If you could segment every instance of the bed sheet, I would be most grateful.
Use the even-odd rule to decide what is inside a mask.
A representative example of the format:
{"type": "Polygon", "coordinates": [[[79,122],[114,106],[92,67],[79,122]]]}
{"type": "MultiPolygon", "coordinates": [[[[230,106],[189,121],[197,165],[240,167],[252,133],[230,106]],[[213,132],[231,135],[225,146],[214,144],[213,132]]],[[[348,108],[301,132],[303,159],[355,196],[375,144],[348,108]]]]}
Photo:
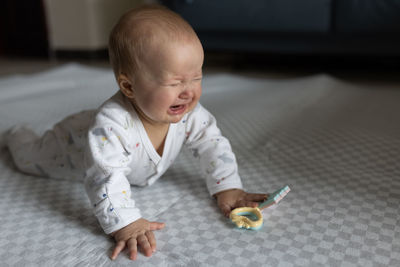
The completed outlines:
{"type": "MultiPolygon", "coordinates": [[[[240,174],[246,189],[253,192],[272,192],[287,184],[293,189],[280,203],[264,211],[264,225],[260,231],[239,230],[219,213],[215,200],[209,196],[197,166],[185,150],[171,169],[154,185],[144,188],[131,187],[145,218],[167,223],[165,229],[155,232],[158,249],[152,257],[148,258],[141,254],[135,262],[130,261],[124,252],[113,262],[109,258],[114,242],[104,234],[92,213],[82,183],[28,176],[16,171],[6,149],[2,148],[0,162],[0,266],[400,266],[400,104],[400,88],[395,86],[360,85],[343,81],[324,74],[303,77],[274,79],[259,76],[218,73],[204,76],[202,104],[214,114],[222,131],[230,140],[238,161],[240,174]]],[[[70,64],[38,74],[0,78],[0,133],[16,123],[29,123],[39,134],[65,116],[80,110],[95,108],[117,90],[111,70],[92,68],[76,64],[70,64]]]]}

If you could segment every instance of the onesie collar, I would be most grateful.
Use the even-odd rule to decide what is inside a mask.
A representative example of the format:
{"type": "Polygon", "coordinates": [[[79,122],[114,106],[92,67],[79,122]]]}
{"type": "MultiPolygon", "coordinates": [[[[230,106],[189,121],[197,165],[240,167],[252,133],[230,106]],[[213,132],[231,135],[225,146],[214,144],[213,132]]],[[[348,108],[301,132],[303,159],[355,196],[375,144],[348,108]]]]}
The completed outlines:
{"type": "Polygon", "coordinates": [[[171,139],[173,139],[173,134],[175,131],[175,126],[177,126],[173,123],[170,124],[169,127],[164,144],[163,155],[162,157],[158,154],[151,141],[144,127],[144,126],[135,109],[132,106],[132,112],[135,123],[135,126],[139,135],[144,148],[152,161],[155,165],[159,165],[160,162],[165,158],[167,158],[170,151],[171,143],[171,139]]]}

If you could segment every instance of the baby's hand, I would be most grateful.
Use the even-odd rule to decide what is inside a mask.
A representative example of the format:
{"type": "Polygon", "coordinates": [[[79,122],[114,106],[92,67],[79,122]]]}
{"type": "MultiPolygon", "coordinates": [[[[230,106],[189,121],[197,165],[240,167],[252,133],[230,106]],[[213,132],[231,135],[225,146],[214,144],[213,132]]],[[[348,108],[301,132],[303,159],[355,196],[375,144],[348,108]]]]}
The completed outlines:
{"type": "Polygon", "coordinates": [[[257,207],[259,202],[266,200],[268,196],[267,194],[258,194],[248,193],[242,190],[238,189],[233,189],[231,190],[223,191],[216,194],[215,195],[219,207],[224,215],[224,216],[229,217],[230,212],[234,209],[240,207],[257,207]]]}
{"type": "Polygon", "coordinates": [[[137,256],[137,247],[140,246],[142,250],[147,257],[150,257],[156,249],[156,242],[154,234],[152,231],[157,230],[164,228],[165,224],[157,222],[151,222],[141,218],[119,230],[111,234],[114,238],[116,242],[116,247],[115,247],[111,257],[112,260],[116,259],[120,252],[126,247],[128,248],[131,260],[136,260],[137,256]]]}

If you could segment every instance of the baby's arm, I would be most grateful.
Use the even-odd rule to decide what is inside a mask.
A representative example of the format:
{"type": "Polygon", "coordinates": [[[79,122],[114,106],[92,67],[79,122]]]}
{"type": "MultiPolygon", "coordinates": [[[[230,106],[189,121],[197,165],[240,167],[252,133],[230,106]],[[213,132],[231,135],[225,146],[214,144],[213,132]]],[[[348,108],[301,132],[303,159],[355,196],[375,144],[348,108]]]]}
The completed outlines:
{"type": "Polygon", "coordinates": [[[221,133],[217,125],[215,118],[204,108],[199,104],[188,117],[186,127],[187,139],[184,145],[191,150],[194,156],[198,161],[206,180],[207,187],[211,195],[213,195],[221,191],[232,189],[242,189],[242,184],[237,169],[236,159],[229,142],[221,133]]]}
{"type": "Polygon", "coordinates": [[[257,202],[265,200],[267,196],[266,194],[253,194],[243,191],[241,181],[237,169],[237,165],[235,156],[232,151],[229,141],[221,134],[217,126],[215,118],[209,112],[199,105],[188,118],[188,131],[190,134],[186,142],[187,147],[193,151],[194,156],[198,159],[206,177],[207,184],[210,194],[217,198],[218,205],[224,215],[228,216],[232,209],[244,206],[256,207],[258,204],[257,202]]]}
{"type": "Polygon", "coordinates": [[[86,191],[92,205],[94,213],[103,229],[106,234],[112,233],[141,218],[140,210],[135,206],[135,202],[131,197],[131,193],[130,184],[125,175],[130,172],[129,164],[131,160],[128,144],[124,142],[125,137],[123,131],[115,124],[106,124],[104,127],[97,124],[88,132],[88,151],[86,154],[86,159],[88,167],[86,171],[85,186],[86,191]]]}
{"type": "Polygon", "coordinates": [[[95,123],[88,133],[88,147],[86,155],[86,159],[88,167],[86,172],[85,187],[89,198],[93,206],[94,213],[106,234],[111,234],[115,239],[117,243],[112,255],[114,260],[125,247],[129,247],[131,259],[135,259],[137,254],[137,246],[142,247],[146,255],[150,256],[155,248],[155,240],[152,230],[161,229],[164,224],[149,222],[142,218],[139,209],[135,206],[135,202],[131,197],[130,184],[126,176],[131,170],[129,167],[132,160],[132,137],[129,130],[122,124],[118,122],[119,117],[118,114],[114,114],[108,110],[105,114],[99,113],[96,117],[95,123]]]}

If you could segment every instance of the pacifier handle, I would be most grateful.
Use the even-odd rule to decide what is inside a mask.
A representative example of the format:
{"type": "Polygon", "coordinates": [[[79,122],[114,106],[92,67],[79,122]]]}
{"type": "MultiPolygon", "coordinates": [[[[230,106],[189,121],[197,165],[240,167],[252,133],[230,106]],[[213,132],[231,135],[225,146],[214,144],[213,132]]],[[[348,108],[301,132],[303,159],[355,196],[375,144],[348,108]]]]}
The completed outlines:
{"type": "Polygon", "coordinates": [[[286,184],[286,186],[280,189],[269,195],[269,197],[263,202],[258,205],[258,207],[260,210],[264,210],[264,209],[276,204],[284,198],[290,191],[289,185],[288,187],[286,184]]]}

